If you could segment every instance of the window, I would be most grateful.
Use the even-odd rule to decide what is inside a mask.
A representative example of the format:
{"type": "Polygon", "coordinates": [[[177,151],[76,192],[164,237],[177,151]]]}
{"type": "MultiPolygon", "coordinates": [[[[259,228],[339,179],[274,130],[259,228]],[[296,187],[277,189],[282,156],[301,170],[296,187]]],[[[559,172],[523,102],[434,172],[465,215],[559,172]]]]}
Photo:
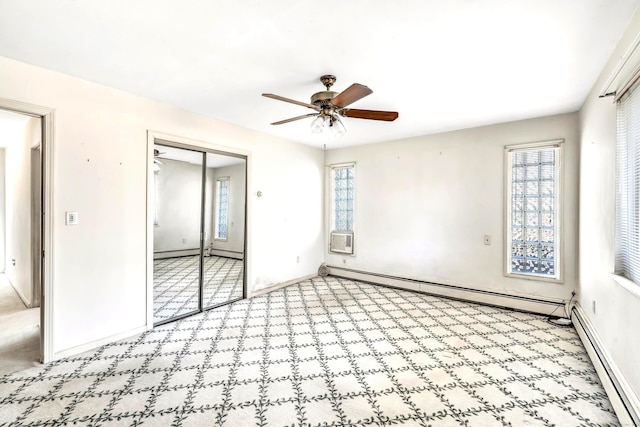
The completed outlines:
{"type": "Polygon", "coordinates": [[[353,232],[354,228],[354,186],[355,164],[343,164],[331,166],[331,229],[335,232],[353,232]]]}
{"type": "Polygon", "coordinates": [[[562,140],[552,142],[506,146],[506,207],[506,275],[511,276],[527,276],[545,280],[561,281],[560,247],[561,228],[560,219],[561,205],[561,154],[562,140]]]}
{"type": "Polygon", "coordinates": [[[616,171],[616,247],[615,272],[629,279],[638,284],[640,280],[640,174],[640,90],[633,90],[628,92],[618,101],[617,126],[616,171]]]}
{"type": "Polygon", "coordinates": [[[215,224],[215,239],[220,240],[227,240],[228,227],[227,229],[228,218],[229,184],[229,177],[216,178],[216,201],[215,224]]]}

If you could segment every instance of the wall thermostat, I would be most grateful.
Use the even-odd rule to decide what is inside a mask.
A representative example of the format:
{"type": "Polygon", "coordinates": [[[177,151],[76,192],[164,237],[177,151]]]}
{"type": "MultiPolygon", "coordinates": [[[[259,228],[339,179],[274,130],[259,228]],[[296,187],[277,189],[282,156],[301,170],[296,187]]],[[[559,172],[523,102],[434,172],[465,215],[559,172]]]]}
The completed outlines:
{"type": "Polygon", "coordinates": [[[69,211],[65,212],[65,225],[78,225],[78,213],[75,211],[69,211]]]}

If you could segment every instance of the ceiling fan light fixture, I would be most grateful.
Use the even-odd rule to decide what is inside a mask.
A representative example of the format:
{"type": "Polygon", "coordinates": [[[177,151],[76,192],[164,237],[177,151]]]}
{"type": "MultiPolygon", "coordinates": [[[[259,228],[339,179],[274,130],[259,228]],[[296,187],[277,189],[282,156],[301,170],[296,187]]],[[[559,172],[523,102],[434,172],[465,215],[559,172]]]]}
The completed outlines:
{"type": "Polygon", "coordinates": [[[311,132],[314,134],[319,134],[323,133],[325,125],[325,116],[321,114],[320,114],[312,121],[311,126],[311,132]]]}
{"type": "Polygon", "coordinates": [[[330,119],[329,124],[329,130],[332,137],[337,138],[344,136],[346,133],[346,128],[342,122],[338,114],[333,114],[330,119]]]}

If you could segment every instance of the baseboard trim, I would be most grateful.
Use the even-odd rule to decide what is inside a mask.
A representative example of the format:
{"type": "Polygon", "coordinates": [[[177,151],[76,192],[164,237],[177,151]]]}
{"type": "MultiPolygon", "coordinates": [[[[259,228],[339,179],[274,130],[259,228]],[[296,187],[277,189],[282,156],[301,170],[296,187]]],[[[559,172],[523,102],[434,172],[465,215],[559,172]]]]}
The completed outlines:
{"type": "Polygon", "coordinates": [[[616,364],[604,347],[596,331],[581,305],[577,304],[572,308],[572,316],[573,324],[593,364],[619,420],[623,426],[640,426],[640,401],[622,375],[616,364]]]}
{"type": "Polygon", "coordinates": [[[11,280],[5,275],[5,277],[7,281],[11,286],[26,307],[27,308],[34,308],[36,307],[31,307],[31,302],[29,301],[21,290],[13,284],[11,280]]]}
{"type": "Polygon", "coordinates": [[[330,275],[334,276],[358,280],[380,285],[425,293],[438,296],[495,306],[540,314],[548,315],[553,312],[557,317],[565,317],[565,301],[538,298],[527,296],[515,295],[486,290],[482,290],[464,287],[459,285],[428,282],[419,280],[381,274],[332,266],[328,266],[330,275]]]}
{"type": "MultiPolygon", "coordinates": [[[[161,259],[173,258],[185,256],[192,256],[200,254],[200,249],[194,249],[178,250],[172,251],[154,252],[153,256],[154,260],[161,259]]],[[[205,248],[205,257],[212,255],[217,256],[240,260],[244,260],[244,253],[235,251],[231,251],[219,249],[205,248]]]]}
{"type": "Polygon", "coordinates": [[[210,256],[216,256],[234,259],[240,260],[244,260],[244,253],[242,252],[233,251],[221,249],[209,248],[205,248],[205,257],[210,256]]]}
{"type": "Polygon", "coordinates": [[[84,344],[57,352],[54,353],[53,360],[57,360],[63,358],[73,356],[99,347],[108,344],[148,331],[146,325],[117,334],[97,340],[84,344]]]}
{"type": "Polygon", "coordinates": [[[154,252],[153,259],[162,259],[178,257],[185,256],[200,255],[200,249],[194,248],[195,249],[174,250],[170,251],[154,252]]]}
{"type": "Polygon", "coordinates": [[[253,291],[250,297],[254,297],[263,295],[299,282],[310,279],[317,276],[317,273],[304,276],[298,278],[283,282],[271,285],[267,287],[263,288],[253,291]]]}

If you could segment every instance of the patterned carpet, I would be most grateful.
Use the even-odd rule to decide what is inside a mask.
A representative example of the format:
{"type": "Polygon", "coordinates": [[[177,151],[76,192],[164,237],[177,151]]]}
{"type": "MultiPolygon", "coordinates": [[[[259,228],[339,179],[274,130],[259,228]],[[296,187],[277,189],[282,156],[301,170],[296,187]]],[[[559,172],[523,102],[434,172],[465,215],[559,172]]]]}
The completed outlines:
{"type": "Polygon", "coordinates": [[[126,425],[167,426],[362,426],[366,425],[451,426],[531,425],[536,426],[618,425],[618,421],[574,329],[551,325],[544,317],[329,277],[308,280],[255,298],[242,300],[175,322],[91,352],[0,378],[0,426],[126,425]]]}
{"type": "MultiPolygon", "coordinates": [[[[175,317],[197,311],[198,305],[199,255],[182,257],[154,260],[154,324],[175,317]]],[[[204,257],[204,307],[210,307],[243,297],[243,261],[234,259],[215,256],[204,257]]]]}

